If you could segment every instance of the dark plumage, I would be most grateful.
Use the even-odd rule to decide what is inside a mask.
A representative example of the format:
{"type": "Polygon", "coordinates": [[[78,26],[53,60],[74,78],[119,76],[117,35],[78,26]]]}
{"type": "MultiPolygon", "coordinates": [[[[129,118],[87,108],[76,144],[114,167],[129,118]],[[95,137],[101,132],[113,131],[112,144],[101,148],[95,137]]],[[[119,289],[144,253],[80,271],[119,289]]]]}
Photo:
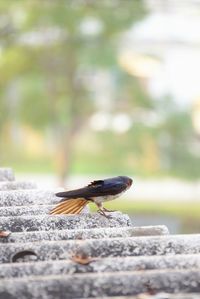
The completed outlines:
{"type": "Polygon", "coordinates": [[[61,197],[65,197],[62,201],[67,199],[68,198],[78,198],[82,197],[87,198],[103,196],[111,195],[115,195],[120,193],[127,189],[132,183],[132,181],[130,178],[123,176],[118,176],[120,177],[116,177],[108,179],[102,180],[98,180],[91,182],[88,186],[70,191],[67,191],[56,193],[56,196],[61,197]]]}
{"type": "Polygon", "coordinates": [[[114,199],[119,196],[128,189],[129,189],[132,184],[132,179],[128,177],[124,176],[120,176],[116,177],[103,180],[97,180],[92,182],[87,186],[82,188],[69,191],[60,192],[55,195],[64,198],[60,202],[60,204],[51,211],[51,214],[66,214],[71,213],[69,214],[79,213],[83,209],[85,205],[92,201],[98,206],[99,212],[105,216],[105,211],[109,211],[102,207],[102,202],[108,201],[114,199]]]}

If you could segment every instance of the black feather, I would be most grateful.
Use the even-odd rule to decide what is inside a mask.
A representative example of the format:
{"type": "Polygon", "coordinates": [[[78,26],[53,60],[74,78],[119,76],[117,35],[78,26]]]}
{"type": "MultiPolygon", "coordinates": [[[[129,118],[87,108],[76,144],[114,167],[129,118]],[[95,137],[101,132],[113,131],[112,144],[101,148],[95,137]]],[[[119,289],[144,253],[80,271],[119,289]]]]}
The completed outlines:
{"type": "Polygon", "coordinates": [[[127,177],[119,176],[121,177],[116,177],[108,179],[94,181],[87,186],[82,188],[69,191],[67,191],[56,193],[56,196],[65,198],[62,200],[65,200],[74,198],[82,198],[89,199],[95,197],[105,196],[112,195],[116,195],[122,192],[127,189],[128,185],[128,183],[130,184],[131,179],[127,177]]]}
{"type": "Polygon", "coordinates": [[[104,181],[105,180],[96,180],[94,181],[89,184],[88,183],[88,187],[93,186],[99,186],[103,185],[104,181]]]}

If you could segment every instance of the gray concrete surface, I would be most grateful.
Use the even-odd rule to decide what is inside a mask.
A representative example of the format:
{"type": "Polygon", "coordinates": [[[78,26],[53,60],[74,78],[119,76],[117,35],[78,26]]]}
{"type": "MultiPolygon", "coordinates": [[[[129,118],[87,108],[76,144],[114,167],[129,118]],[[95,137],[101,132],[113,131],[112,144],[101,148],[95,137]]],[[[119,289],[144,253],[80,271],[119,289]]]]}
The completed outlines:
{"type": "Polygon", "coordinates": [[[63,229],[71,229],[107,227],[114,227],[131,226],[130,220],[128,216],[119,212],[115,212],[111,214],[109,219],[103,216],[98,213],[89,214],[69,215],[50,215],[28,216],[6,217],[0,217],[0,225],[4,230],[8,230],[12,232],[33,231],[47,230],[58,229],[62,230],[63,229]]]}
{"type": "Polygon", "coordinates": [[[4,168],[0,167],[0,182],[3,181],[14,181],[15,179],[13,171],[11,168],[4,168]]]}
{"type": "MultiPolygon", "coordinates": [[[[97,299],[199,299],[200,297],[200,293],[184,293],[180,292],[177,294],[172,294],[164,292],[160,292],[153,295],[152,295],[147,292],[134,296],[130,295],[131,296],[126,296],[102,297],[94,297],[97,299]]],[[[91,297],[87,299],[92,299],[91,297]]],[[[82,297],[81,299],[83,299],[82,297]]]]}
{"type": "Polygon", "coordinates": [[[94,228],[88,229],[82,229],[64,230],[66,229],[58,230],[43,231],[23,232],[12,233],[6,238],[0,238],[0,243],[22,243],[40,241],[44,240],[49,241],[53,241],[76,239],[91,239],[114,238],[123,238],[128,237],[141,236],[168,235],[169,233],[167,227],[163,226],[156,226],[154,227],[148,226],[146,227],[118,227],[116,230],[116,227],[111,228],[111,227],[94,228]]]}
{"type": "Polygon", "coordinates": [[[35,190],[14,190],[1,192],[0,197],[0,207],[13,206],[18,206],[33,205],[54,204],[59,202],[60,198],[56,197],[54,193],[54,191],[42,190],[37,189],[35,190]]]}
{"type": "Polygon", "coordinates": [[[125,238],[94,239],[82,240],[54,241],[33,242],[23,243],[2,244],[0,247],[0,262],[5,263],[12,262],[12,257],[19,252],[26,250],[32,250],[37,256],[34,260],[52,260],[65,259],[69,258],[73,255],[82,254],[92,257],[107,257],[140,256],[144,255],[148,256],[157,255],[165,255],[186,254],[200,254],[200,235],[180,235],[178,236],[164,236],[125,238]]]}
{"type": "Polygon", "coordinates": [[[54,208],[55,207],[55,203],[54,205],[47,205],[43,204],[45,205],[34,205],[16,206],[8,206],[0,207],[0,217],[5,216],[19,216],[36,215],[42,215],[49,214],[50,210],[54,208]]]}
{"type": "MultiPolygon", "coordinates": [[[[43,204],[45,205],[36,205],[20,206],[16,206],[0,207],[0,217],[5,216],[22,216],[33,215],[31,216],[38,215],[45,215],[49,214],[50,210],[54,208],[55,207],[55,203],[54,205],[47,205],[43,204]]],[[[88,213],[89,211],[89,207],[87,206],[81,211],[81,215],[83,213],[88,213]]]]}
{"type": "Polygon", "coordinates": [[[26,262],[1,264],[0,278],[11,278],[44,275],[42,276],[51,275],[61,275],[79,273],[97,273],[125,271],[139,271],[140,274],[141,271],[154,270],[166,270],[166,272],[170,270],[193,269],[200,269],[200,255],[189,255],[176,255],[172,258],[171,256],[150,256],[128,257],[118,257],[98,258],[90,259],[87,264],[81,264],[76,261],[72,259],[68,259],[63,262],[63,260],[51,261],[26,262]]]}
{"type": "Polygon", "coordinates": [[[162,270],[136,271],[128,272],[106,273],[94,273],[66,275],[42,276],[31,276],[27,278],[5,279],[1,280],[0,285],[0,290],[1,298],[7,299],[10,298],[18,298],[23,299],[32,298],[37,299],[41,298],[46,299],[64,298],[66,299],[95,297],[112,296],[119,296],[135,295],[146,292],[150,290],[153,292],[167,292],[171,293],[184,292],[188,293],[193,292],[200,292],[200,270],[194,270],[174,270],[168,271],[162,270]]]}
{"type": "Polygon", "coordinates": [[[31,182],[23,181],[14,181],[10,182],[4,181],[6,182],[0,182],[0,191],[5,191],[27,189],[35,189],[37,187],[35,183],[31,182]]]}
{"type": "Polygon", "coordinates": [[[29,182],[16,182],[11,170],[0,170],[0,229],[12,231],[8,237],[0,236],[0,299],[55,298],[59,299],[68,298],[111,298],[120,299],[124,298],[147,299],[198,299],[194,296],[200,293],[200,235],[179,235],[171,236],[166,226],[133,227],[129,217],[119,212],[109,214],[110,218],[108,219],[96,213],[88,215],[88,208],[82,215],[48,215],[49,211],[60,199],[55,196],[55,190],[40,190],[36,189],[22,190],[26,188],[34,188],[29,182]],[[178,293],[179,298],[163,292],[178,293]]]}

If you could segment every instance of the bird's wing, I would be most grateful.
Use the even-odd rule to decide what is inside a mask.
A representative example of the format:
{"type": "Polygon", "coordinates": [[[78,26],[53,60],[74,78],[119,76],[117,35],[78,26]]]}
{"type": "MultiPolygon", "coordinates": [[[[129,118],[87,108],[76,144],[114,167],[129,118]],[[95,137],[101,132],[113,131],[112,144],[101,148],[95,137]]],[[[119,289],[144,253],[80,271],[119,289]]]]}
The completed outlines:
{"type": "Polygon", "coordinates": [[[66,200],[72,198],[84,198],[89,199],[93,197],[103,196],[110,195],[115,195],[119,193],[120,193],[126,189],[126,185],[124,183],[115,181],[117,182],[110,181],[112,182],[106,181],[94,181],[86,187],[70,191],[67,191],[56,193],[56,196],[66,198],[63,200],[66,200]]]}

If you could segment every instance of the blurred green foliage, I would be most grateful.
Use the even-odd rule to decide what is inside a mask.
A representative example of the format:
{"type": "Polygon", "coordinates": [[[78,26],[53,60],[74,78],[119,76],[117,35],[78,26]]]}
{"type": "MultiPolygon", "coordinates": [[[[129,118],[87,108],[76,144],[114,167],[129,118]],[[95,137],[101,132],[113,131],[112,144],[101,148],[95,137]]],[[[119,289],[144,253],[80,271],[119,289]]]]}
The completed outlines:
{"type": "Polygon", "coordinates": [[[170,99],[164,99],[156,102],[148,95],[143,83],[120,68],[117,61],[118,50],[122,34],[146,14],[142,1],[81,0],[41,1],[10,0],[0,2],[0,103],[0,138],[1,164],[12,166],[21,171],[57,171],[63,181],[69,171],[76,173],[128,173],[146,176],[172,175],[189,178],[200,178],[200,158],[192,149],[192,145],[195,138],[191,121],[190,111],[180,111],[170,99]],[[133,122],[132,127],[126,132],[119,134],[115,132],[110,128],[103,132],[96,132],[89,130],[88,123],[90,117],[99,109],[93,98],[89,78],[101,70],[106,70],[111,76],[115,91],[113,101],[109,113],[114,117],[118,112],[129,116],[133,122]],[[24,126],[31,128],[40,134],[45,141],[45,150],[36,156],[29,153],[26,147],[26,137],[21,137],[19,128],[24,126]],[[159,120],[153,123],[148,119],[153,114],[159,120]],[[139,114],[143,115],[142,119],[138,119],[139,114]]]}
{"type": "MultiPolygon", "coordinates": [[[[115,202],[115,209],[129,214],[133,219],[134,224],[134,216],[139,215],[143,219],[147,216],[155,218],[155,220],[157,216],[160,222],[160,217],[167,217],[168,221],[175,219],[179,222],[180,227],[178,233],[199,233],[200,222],[199,215],[200,208],[200,204],[195,201],[187,202],[173,202],[165,200],[166,201],[147,201],[143,200],[137,201],[124,200],[117,199],[115,202]]],[[[113,209],[113,202],[109,202],[104,205],[109,209],[113,209]]],[[[92,211],[96,211],[96,207],[91,204],[90,207],[92,211]]]]}

